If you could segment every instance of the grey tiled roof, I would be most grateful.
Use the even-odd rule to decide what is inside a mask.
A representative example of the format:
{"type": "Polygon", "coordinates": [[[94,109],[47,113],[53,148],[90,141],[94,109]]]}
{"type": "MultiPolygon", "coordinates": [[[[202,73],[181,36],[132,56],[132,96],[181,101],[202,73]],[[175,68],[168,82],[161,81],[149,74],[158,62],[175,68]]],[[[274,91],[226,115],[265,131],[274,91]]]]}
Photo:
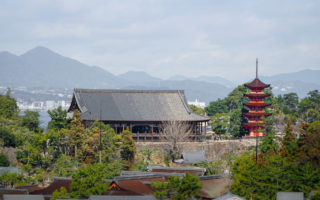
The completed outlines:
{"type": "MultiPolygon", "coordinates": [[[[156,169],[168,170],[173,171],[201,171],[201,172],[205,171],[205,168],[197,167],[160,167],[154,166],[156,167],[152,167],[151,170],[156,169]]],[[[154,173],[153,171],[152,173],[154,173]]]]}
{"type": "Polygon", "coordinates": [[[280,200],[302,200],[304,199],[304,195],[303,192],[277,192],[277,198],[275,199],[280,200]]]}
{"type": "Polygon", "coordinates": [[[203,151],[184,151],[183,153],[182,151],[183,161],[184,159],[183,163],[190,164],[194,164],[199,163],[203,161],[206,161],[205,152],[203,151]]]}
{"type": "Polygon", "coordinates": [[[225,177],[227,176],[221,175],[209,175],[207,176],[199,176],[199,179],[201,180],[205,180],[220,179],[225,177]]]}
{"type": "Polygon", "coordinates": [[[89,200],[156,200],[156,198],[152,196],[113,196],[109,195],[111,196],[90,196],[89,200]]]}
{"type": "Polygon", "coordinates": [[[5,171],[6,173],[6,171],[10,173],[14,173],[21,174],[21,172],[18,167],[0,167],[0,175],[2,175],[5,171]]]}
{"type": "Polygon", "coordinates": [[[82,113],[80,118],[87,120],[121,121],[168,121],[172,120],[183,121],[208,121],[210,118],[199,115],[191,112],[188,106],[183,90],[104,90],[82,89],[75,89],[74,92],[72,102],[69,111],[71,111],[78,107],[82,113]]]}
{"type": "Polygon", "coordinates": [[[41,195],[19,195],[13,194],[15,195],[11,194],[4,194],[3,196],[3,200],[44,200],[44,197],[41,195]]]}
{"type": "Polygon", "coordinates": [[[243,198],[238,196],[231,193],[227,193],[229,194],[226,194],[217,198],[214,199],[216,200],[246,200],[243,198]]]}

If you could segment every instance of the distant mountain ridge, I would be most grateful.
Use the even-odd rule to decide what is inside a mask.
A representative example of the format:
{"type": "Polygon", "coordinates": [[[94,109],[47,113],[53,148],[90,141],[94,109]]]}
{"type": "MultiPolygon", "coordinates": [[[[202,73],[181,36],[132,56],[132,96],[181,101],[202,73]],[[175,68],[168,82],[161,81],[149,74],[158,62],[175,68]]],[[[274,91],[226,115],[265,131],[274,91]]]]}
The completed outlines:
{"type": "MultiPolygon", "coordinates": [[[[76,60],[60,55],[45,47],[37,47],[19,56],[13,54],[9,52],[0,52],[0,86],[13,87],[25,86],[26,87],[63,88],[73,89],[72,88],[135,89],[181,89],[185,90],[188,100],[198,99],[207,103],[214,100],[225,97],[237,85],[233,82],[218,76],[200,76],[195,78],[191,78],[180,75],[173,76],[166,80],[151,76],[145,72],[131,71],[116,76],[109,72],[99,67],[95,67],[84,64],[76,60]]],[[[304,96],[311,90],[320,89],[320,70],[304,70],[299,72],[290,73],[271,76],[261,76],[261,80],[272,85],[273,91],[276,95],[291,92],[297,92],[300,97],[304,96]]]]}
{"type": "Polygon", "coordinates": [[[129,71],[123,74],[118,75],[118,77],[125,79],[132,82],[140,83],[147,82],[162,81],[162,79],[154,77],[150,75],[145,72],[133,71],[129,71]]]}
{"type": "Polygon", "coordinates": [[[58,54],[45,47],[37,47],[19,56],[6,52],[0,52],[0,85],[8,87],[20,87],[18,86],[31,87],[58,88],[93,88],[116,89],[129,88],[168,89],[184,89],[189,100],[197,98],[207,103],[218,98],[222,98],[227,95],[230,89],[220,84],[215,84],[207,82],[202,82],[189,80],[173,81],[168,81],[153,77],[144,72],[131,71],[117,76],[99,67],[92,67],[70,58],[58,54]]]}
{"type": "Polygon", "coordinates": [[[267,83],[271,83],[271,87],[273,88],[273,93],[277,95],[280,94],[284,94],[288,93],[293,92],[297,93],[300,98],[302,98],[306,96],[309,91],[316,90],[320,90],[320,70],[314,70],[306,69],[308,70],[297,71],[299,72],[287,73],[279,74],[271,76],[261,76],[261,79],[267,83]]]}
{"type": "Polygon", "coordinates": [[[190,80],[204,82],[219,84],[223,85],[229,88],[233,88],[237,86],[232,82],[224,78],[217,76],[200,76],[193,78],[177,75],[176,75],[171,77],[167,80],[190,80]]]}
{"type": "Polygon", "coordinates": [[[7,86],[45,87],[54,88],[70,88],[88,86],[86,87],[95,88],[108,87],[115,88],[120,86],[124,83],[110,73],[98,67],[90,67],[73,59],[62,56],[44,47],[37,47],[20,56],[10,55],[6,53],[0,53],[0,84],[7,86]]]}
{"type": "Polygon", "coordinates": [[[262,78],[269,82],[282,80],[289,81],[294,81],[298,80],[307,83],[314,83],[320,85],[320,70],[316,70],[306,69],[307,70],[297,71],[299,72],[287,73],[279,74],[271,76],[262,76],[262,78]]]}

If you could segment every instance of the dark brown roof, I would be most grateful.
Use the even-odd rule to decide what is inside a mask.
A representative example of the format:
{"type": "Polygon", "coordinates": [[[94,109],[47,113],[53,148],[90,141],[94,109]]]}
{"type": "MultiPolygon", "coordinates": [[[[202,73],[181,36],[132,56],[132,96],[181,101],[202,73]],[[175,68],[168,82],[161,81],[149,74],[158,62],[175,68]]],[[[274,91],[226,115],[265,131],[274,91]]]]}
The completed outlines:
{"type": "Polygon", "coordinates": [[[82,119],[96,121],[94,120],[111,121],[208,121],[211,119],[194,113],[189,109],[183,90],[106,90],[84,89],[75,89],[73,95],[72,102],[69,111],[72,111],[77,108],[80,110],[82,119]]]}
{"type": "Polygon", "coordinates": [[[153,196],[133,196],[125,195],[119,196],[115,195],[111,196],[97,196],[93,195],[87,200],[155,200],[157,199],[153,196]]]}
{"type": "MultiPolygon", "coordinates": [[[[212,176],[199,176],[200,182],[201,184],[202,182],[202,187],[199,194],[204,199],[208,198],[209,199],[215,198],[220,196],[228,192],[229,186],[231,182],[230,178],[228,176],[214,175],[212,176]]],[[[162,182],[167,181],[168,181],[168,177],[167,176],[163,176],[163,178],[156,178],[151,176],[151,177],[152,178],[148,179],[141,180],[141,178],[135,179],[133,175],[130,180],[128,179],[123,179],[120,181],[114,181],[113,183],[119,186],[120,190],[124,190],[131,191],[137,193],[141,195],[149,195],[153,193],[153,190],[150,184],[151,182],[156,181],[162,182]]]]}
{"type": "Polygon", "coordinates": [[[260,79],[256,78],[250,83],[248,84],[243,85],[246,87],[250,89],[264,89],[270,87],[270,84],[266,84],[261,81],[260,79]]]}
{"type": "Polygon", "coordinates": [[[68,192],[70,192],[70,187],[72,180],[71,178],[65,178],[55,177],[54,180],[48,187],[37,190],[31,191],[30,194],[35,194],[50,195],[56,190],[60,189],[61,187],[65,187],[68,192]]]}
{"type": "Polygon", "coordinates": [[[37,185],[24,185],[22,186],[16,186],[16,189],[25,189],[29,191],[30,192],[37,190],[43,189],[37,185]]]}
{"type": "Polygon", "coordinates": [[[250,98],[250,97],[253,98],[254,97],[265,98],[270,96],[270,94],[261,93],[263,94],[259,93],[251,93],[247,94],[244,94],[244,96],[250,98]]]}

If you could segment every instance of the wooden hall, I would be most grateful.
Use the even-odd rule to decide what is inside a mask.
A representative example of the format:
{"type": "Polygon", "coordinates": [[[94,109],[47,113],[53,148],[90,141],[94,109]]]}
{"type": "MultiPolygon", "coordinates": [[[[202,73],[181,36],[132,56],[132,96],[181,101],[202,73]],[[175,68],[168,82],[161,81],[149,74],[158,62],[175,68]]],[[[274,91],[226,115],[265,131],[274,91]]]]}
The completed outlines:
{"type": "Polygon", "coordinates": [[[166,122],[175,121],[186,123],[192,128],[192,137],[198,139],[202,138],[206,133],[207,124],[210,118],[196,114],[189,109],[185,95],[183,90],[111,90],[89,89],[74,89],[74,91],[71,104],[68,112],[73,112],[76,108],[80,111],[83,122],[87,126],[94,121],[100,121],[110,125],[117,133],[121,133],[124,130],[130,130],[133,134],[133,138],[138,141],[141,140],[158,140],[163,127],[166,122]]]}

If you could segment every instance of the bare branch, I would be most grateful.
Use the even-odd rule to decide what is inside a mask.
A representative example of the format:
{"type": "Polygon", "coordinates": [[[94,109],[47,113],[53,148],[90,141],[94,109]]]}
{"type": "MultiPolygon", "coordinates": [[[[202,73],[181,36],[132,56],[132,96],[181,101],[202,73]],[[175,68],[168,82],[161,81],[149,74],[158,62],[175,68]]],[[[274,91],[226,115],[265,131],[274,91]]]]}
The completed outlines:
{"type": "Polygon", "coordinates": [[[180,151],[180,147],[178,143],[179,142],[185,142],[190,140],[192,133],[192,127],[189,123],[185,122],[175,121],[168,121],[163,124],[163,129],[161,133],[160,131],[160,140],[167,142],[169,147],[168,148],[173,159],[174,159],[178,158],[181,152],[180,151]]]}

